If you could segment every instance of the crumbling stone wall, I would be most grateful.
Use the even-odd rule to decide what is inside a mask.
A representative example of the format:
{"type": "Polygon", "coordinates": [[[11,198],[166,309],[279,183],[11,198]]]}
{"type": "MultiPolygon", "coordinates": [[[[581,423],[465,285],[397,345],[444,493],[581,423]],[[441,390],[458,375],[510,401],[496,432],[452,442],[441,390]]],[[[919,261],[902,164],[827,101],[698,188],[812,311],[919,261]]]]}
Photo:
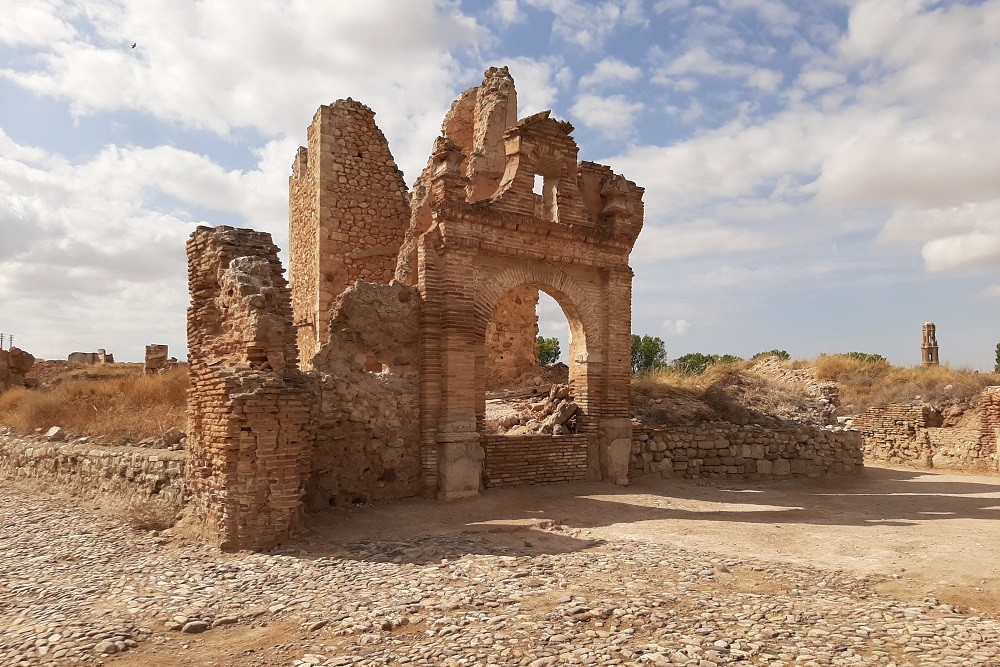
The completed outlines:
{"type": "Polygon", "coordinates": [[[36,481],[48,486],[63,489],[83,497],[115,496],[130,501],[155,500],[162,501],[180,509],[185,500],[184,469],[185,452],[117,447],[96,447],[92,445],[64,443],[59,444],[43,443],[3,436],[0,440],[0,478],[18,481],[36,481]]]}
{"type": "Polygon", "coordinates": [[[164,370],[168,367],[168,346],[163,344],[151,344],[145,346],[144,371],[147,375],[160,372],[164,370]]]}
{"type": "Polygon", "coordinates": [[[114,363],[114,357],[112,353],[108,353],[103,349],[98,349],[96,353],[74,352],[69,354],[67,358],[67,362],[95,365],[111,364],[114,363]]]}
{"type": "Polygon", "coordinates": [[[311,368],[312,358],[329,339],[329,317],[335,297],[358,279],[386,285],[393,277],[400,247],[410,219],[409,196],[402,174],[396,166],[385,137],[374,121],[374,111],[362,104],[347,98],[318,108],[308,129],[308,147],[299,147],[289,182],[290,282],[292,286],[294,321],[304,368],[311,368]]]}
{"type": "Polygon", "coordinates": [[[539,370],[536,339],[538,335],[537,305],[539,296],[537,288],[520,286],[505,296],[497,306],[486,329],[486,345],[487,355],[486,366],[487,390],[494,390],[515,385],[519,379],[536,374],[539,370]]]}
{"type": "Polygon", "coordinates": [[[766,428],[755,425],[744,426],[725,423],[658,428],[636,427],[631,450],[631,475],[651,474],[667,477],[749,479],[774,479],[801,476],[811,477],[860,473],[863,469],[862,437],[858,431],[809,427],[766,428]]]}
{"type": "Polygon", "coordinates": [[[976,412],[974,424],[964,427],[943,426],[941,415],[926,405],[897,404],[874,407],[855,417],[850,423],[863,434],[865,456],[869,459],[900,465],[928,466],[976,471],[998,470],[997,452],[1000,433],[1000,387],[987,387],[976,400],[974,408],[976,412]]]}
{"type": "Polygon", "coordinates": [[[314,364],[321,381],[319,424],[307,498],[307,505],[313,509],[417,495],[421,489],[419,397],[419,360],[420,301],[417,289],[395,281],[386,286],[359,281],[339,296],[334,304],[330,327],[330,340],[315,357],[314,364]]]}
{"type": "Polygon", "coordinates": [[[35,359],[32,355],[18,348],[14,347],[8,350],[0,350],[0,392],[15,387],[25,386],[25,380],[26,376],[33,366],[35,359]]]}
{"type": "Polygon", "coordinates": [[[270,234],[228,227],[199,227],[188,241],[190,305],[188,316],[188,334],[190,381],[188,400],[188,464],[186,472],[195,517],[209,540],[226,549],[268,548],[284,539],[299,521],[305,484],[309,472],[315,433],[315,383],[299,370],[288,288],[270,234]]]}

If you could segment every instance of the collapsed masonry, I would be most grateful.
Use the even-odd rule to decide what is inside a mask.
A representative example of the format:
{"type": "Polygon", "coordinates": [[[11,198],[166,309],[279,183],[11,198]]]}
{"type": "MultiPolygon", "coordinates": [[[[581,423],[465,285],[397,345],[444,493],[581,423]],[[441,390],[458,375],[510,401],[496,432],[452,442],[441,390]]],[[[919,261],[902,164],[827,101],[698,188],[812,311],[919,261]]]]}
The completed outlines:
{"type": "Polygon", "coordinates": [[[971,471],[997,471],[1000,467],[998,453],[1000,441],[1000,387],[987,387],[966,410],[951,408],[943,412],[925,404],[895,404],[870,408],[852,420],[854,426],[863,436],[865,458],[897,464],[922,465],[971,471]]]}
{"type": "Polygon", "coordinates": [[[0,392],[16,387],[23,387],[26,383],[26,376],[34,364],[35,358],[30,354],[16,347],[6,350],[0,349],[0,392]]]}
{"type": "Polygon", "coordinates": [[[286,285],[269,235],[230,228],[199,228],[188,243],[191,304],[188,321],[191,378],[187,474],[197,516],[209,539],[226,548],[261,548],[280,542],[294,525],[303,505],[311,508],[416,495],[456,498],[476,494],[486,486],[576,479],[627,480],[632,443],[632,424],[629,418],[631,271],[627,259],[643,223],[642,189],[605,166],[579,161],[571,125],[542,112],[517,121],[515,86],[506,68],[490,68],[480,86],[465,91],[451,107],[426,168],[409,193],[370,108],[349,99],[319,108],[308,130],[308,146],[298,149],[289,183],[290,287],[286,285]],[[561,304],[570,324],[570,381],[576,406],[574,435],[528,437],[524,440],[484,435],[485,391],[500,377],[516,377],[534,368],[537,290],[544,290],[561,304]]]}
{"type": "Polygon", "coordinates": [[[78,352],[70,353],[67,358],[67,362],[93,365],[114,364],[114,355],[107,352],[104,348],[98,349],[96,353],[78,352]]]}

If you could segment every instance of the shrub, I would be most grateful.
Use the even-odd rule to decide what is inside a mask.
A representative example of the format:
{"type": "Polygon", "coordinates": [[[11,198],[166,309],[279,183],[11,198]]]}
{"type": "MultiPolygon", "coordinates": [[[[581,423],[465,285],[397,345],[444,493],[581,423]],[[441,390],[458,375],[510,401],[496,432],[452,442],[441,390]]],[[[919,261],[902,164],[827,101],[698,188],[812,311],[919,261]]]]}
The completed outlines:
{"type": "Polygon", "coordinates": [[[790,355],[786,350],[774,349],[769,351],[759,352],[751,356],[751,360],[756,360],[762,358],[773,356],[778,358],[779,360],[786,361],[790,360],[790,355]]]}
{"type": "Polygon", "coordinates": [[[678,358],[673,361],[672,365],[679,370],[685,373],[693,375],[699,375],[705,372],[708,367],[714,364],[730,364],[744,360],[737,356],[729,354],[722,355],[697,353],[690,353],[678,358]]]}

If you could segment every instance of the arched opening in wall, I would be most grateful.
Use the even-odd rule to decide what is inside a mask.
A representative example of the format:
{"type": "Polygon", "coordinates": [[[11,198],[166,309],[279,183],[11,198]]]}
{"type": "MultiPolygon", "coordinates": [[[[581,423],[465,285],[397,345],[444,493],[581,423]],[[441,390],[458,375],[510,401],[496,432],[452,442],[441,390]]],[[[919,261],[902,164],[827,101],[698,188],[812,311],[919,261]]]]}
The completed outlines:
{"type": "Polygon", "coordinates": [[[480,432],[489,435],[532,436],[570,435],[580,432],[585,419],[582,405],[586,404],[585,364],[586,348],[582,323],[565,296],[544,285],[525,284],[513,289],[500,299],[486,327],[482,355],[477,371],[482,381],[476,383],[482,390],[477,411],[477,427],[480,432]]]}

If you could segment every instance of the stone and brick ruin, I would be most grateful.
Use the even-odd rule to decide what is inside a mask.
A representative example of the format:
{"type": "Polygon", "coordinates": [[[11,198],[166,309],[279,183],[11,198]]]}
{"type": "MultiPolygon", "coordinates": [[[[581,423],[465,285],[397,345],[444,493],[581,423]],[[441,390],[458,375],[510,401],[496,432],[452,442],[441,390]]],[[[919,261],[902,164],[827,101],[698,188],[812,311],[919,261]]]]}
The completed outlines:
{"type": "Polygon", "coordinates": [[[6,350],[0,349],[0,392],[16,387],[23,387],[26,383],[26,376],[34,364],[35,360],[34,356],[16,347],[6,350]]]}
{"type": "Polygon", "coordinates": [[[78,352],[70,353],[67,358],[67,362],[93,365],[114,364],[114,354],[107,353],[105,349],[98,349],[96,353],[78,352]]]}
{"type": "MultiPolygon", "coordinates": [[[[369,108],[348,98],[319,108],[308,129],[308,145],[297,150],[289,183],[290,271],[287,285],[270,235],[231,227],[199,228],[188,241],[190,304],[188,323],[190,370],[187,482],[195,518],[208,540],[226,548],[265,548],[284,540],[304,510],[420,495],[448,499],[476,495],[486,488],[585,479],[626,483],[647,446],[636,444],[629,410],[631,271],[627,260],[643,223],[642,189],[605,166],[579,160],[571,125],[544,112],[517,120],[515,86],[506,68],[489,68],[481,85],[463,92],[449,110],[426,167],[409,191],[369,108]],[[569,385],[553,389],[551,424],[518,436],[490,434],[484,426],[487,390],[537,371],[535,309],[540,289],[560,303],[569,323],[569,385]]],[[[861,465],[840,451],[826,464],[822,445],[803,454],[794,438],[770,442],[757,458],[756,441],[740,435],[724,453],[713,438],[709,460],[701,461],[701,443],[670,455],[671,470],[681,470],[682,457],[711,476],[790,474],[781,461],[809,455],[803,473],[861,465]]]]}
{"type": "Polygon", "coordinates": [[[513,377],[534,362],[537,290],[545,290],[561,304],[571,325],[570,380],[578,409],[575,435],[538,438],[527,444],[540,461],[529,481],[605,478],[626,481],[633,431],[629,415],[631,271],[627,259],[642,225],[642,189],[603,166],[579,161],[571,125],[541,113],[517,121],[514,84],[506,68],[490,68],[482,85],[464,92],[450,110],[426,168],[409,193],[370,108],[348,99],[320,108],[308,130],[308,146],[298,149],[290,180],[290,287],[285,285],[275,249],[266,234],[228,228],[200,228],[189,241],[189,342],[191,375],[188,478],[196,512],[206,531],[226,547],[259,547],[279,541],[292,526],[303,502],[313,508],[417,495],[456,498],[476,494],[489,483],[516,477],[524,454],[482,435],[486,392],[497,367],[513,377]],[[490,360],[489,349],[501,349],[503,361],[490,360]],[[533,191],[536,175],[544,182],[540,195],[533,191]],[[562,456],[563,465],[544,466],[562,456]]]}
{"type": "Polygon", "coordinates": [[[995,471],[1000,469],[998,458],[998,442],[1000,438],[1000,387],[987,387],[966,410],[957,405],[943,411],[926,404],[896,404],[874,407],[852,419],[852,424],[864,437],[864,454],[867,459],[897,464],[925,466],[973,471],[995,471]]]}
{"type": "MultiPolygon", "coordinates": [[[[171,361],[168,357],[168,346],[163,344],[151,344],[145,346],[144,365],[144,372],[147,374],[152,374],[160,372],[167,369],[171,365],[171,361]]],[[[172,363],[176,363],[175,359],[172,363]]]]}
{"type": "Polygon", "coordinates": [[[921,357],[923,366],[939,365],[940,360],[939,351],[936,335],[936,327],[934,323],[929,322],[922,324],[922,334],[921,357]]]}

